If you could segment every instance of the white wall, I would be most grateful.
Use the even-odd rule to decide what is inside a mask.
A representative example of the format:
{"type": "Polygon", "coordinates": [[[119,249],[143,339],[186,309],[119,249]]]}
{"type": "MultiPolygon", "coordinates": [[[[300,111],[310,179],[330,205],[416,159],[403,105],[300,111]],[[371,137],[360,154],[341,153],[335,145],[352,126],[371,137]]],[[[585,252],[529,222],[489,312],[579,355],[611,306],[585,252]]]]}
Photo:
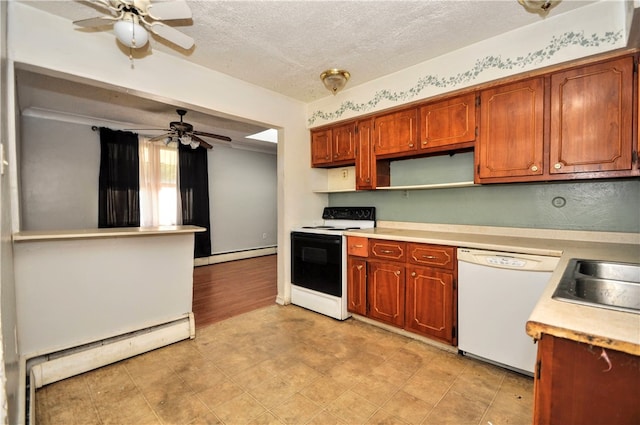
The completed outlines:
{"type": "Polygon", "coordinates": [[[21,230],[89,229],[98,227],[98,183],[100,160],[100,147],[98,133],[91,130],[91,126],[87,125],[23,116],[21,120],[20,152],[21,230]]]}
{"type": "Polygon", "coordinates": [[[211,221],[212,254],[217,254],[242,250],[272,246],[277,245],[277,157],[269,154],[220,146],[216,146],[208,152],[208,163],[211,221]]]}

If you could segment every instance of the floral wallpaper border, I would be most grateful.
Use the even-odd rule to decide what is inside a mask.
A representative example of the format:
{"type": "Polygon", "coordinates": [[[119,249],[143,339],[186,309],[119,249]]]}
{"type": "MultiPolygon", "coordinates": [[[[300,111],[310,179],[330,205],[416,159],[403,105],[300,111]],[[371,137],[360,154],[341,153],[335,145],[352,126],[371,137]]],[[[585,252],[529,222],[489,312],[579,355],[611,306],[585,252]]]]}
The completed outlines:
{"type": "Polygon", "coordinates": [[[330,121],[339,118],[347,111],[360,112],[368,112],[384,99],[395,102],[406,102],[416,97],[421,91],[430,86],[444,88],[454,87],[474,80],[484,71],[488,69],[521,69],[532,64],[538,64],[553,57],[560,50],[571,46],[592,47],[598,47],[605,44],[615,45],[623,36],[621,31],[615,32],[606,32],[602,35],[593,34],[585,37],[584,32],[575,32],[571,31],[558,36],[554,36],[545,48],[531,52],[524,56],[504,59],[500,56],[489,55],[477,60],[472,68],[449,77],[439,77],[435,75],[427,75],[418,79],[417,83],[406,91],[394,92],[387,90],[377,91],[372,99],[365,103],[355,103],[351,101],[346,101],[334,112],[315,111],[308,120],[308,126],[312,125],[319,119],[330,121]]]}

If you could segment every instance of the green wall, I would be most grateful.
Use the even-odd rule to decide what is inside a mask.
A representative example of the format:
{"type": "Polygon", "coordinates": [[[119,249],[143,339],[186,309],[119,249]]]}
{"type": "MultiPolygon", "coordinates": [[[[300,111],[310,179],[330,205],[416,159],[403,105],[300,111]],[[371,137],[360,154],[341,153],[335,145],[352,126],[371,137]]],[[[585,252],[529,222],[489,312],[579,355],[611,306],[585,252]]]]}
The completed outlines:
{"type": "MultiPolygon", "coordinates": [[[[329,206],[376,206],[377,220],[447,224],[458,224],[534,228],[623,232],[640,232],[640,179],[612,179],[577,182],[561,182],[483,185],[461,188],[414,190],[383,190],[333,193],[329,195],[329,206]],[[565,204],[560,207],[554,206],[553,198],[564,198],[565,204]]],[[[391,186],[473,180],[473,158],[472,153],[393,162],[391,186]]]]}

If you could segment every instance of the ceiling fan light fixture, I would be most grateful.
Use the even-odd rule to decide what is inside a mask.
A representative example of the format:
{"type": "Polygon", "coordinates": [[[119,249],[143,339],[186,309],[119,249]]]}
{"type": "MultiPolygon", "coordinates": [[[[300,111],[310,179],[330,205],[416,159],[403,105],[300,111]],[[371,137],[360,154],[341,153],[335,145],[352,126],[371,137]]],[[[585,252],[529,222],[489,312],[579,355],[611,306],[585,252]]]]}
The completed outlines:
{"type": "Polygon", "coordinates": [[[114,32],[118,40],[124,45],[130,48],[142,48],[147,44],[149,36],[145,28],[139,24],[139,17],[129,12],[122,20],[115,22],[114,27],[114,32]]]}
{"type": "Polygon", "coordinates": [[[320,78],[327,89],[335,95],[338,92],[343,89],[350,77],[350,73],[346,70],[334,69],[330,69],[321,73],[320,78]]]}
{"type": "Polygon", "coordinates": [[[550,9],[556,6],[562,0],[518,0],[519,3],[527,10],[531,12],[537,13],[541,15],[546,15],[550,9]]]}
{"type": "Polygon", "coordinates": [[[190,145],[192,142],[192,138],[187,134],[186,134],[179,137],[180,143],[182,143],[184,145],[190,145]]]}
{"type": "Polygon", "coordinates": [[[190,143],[190,147],[193,149],[197,149],[200,145],[201,144],[197,141],[193,140],[190,143]]]}

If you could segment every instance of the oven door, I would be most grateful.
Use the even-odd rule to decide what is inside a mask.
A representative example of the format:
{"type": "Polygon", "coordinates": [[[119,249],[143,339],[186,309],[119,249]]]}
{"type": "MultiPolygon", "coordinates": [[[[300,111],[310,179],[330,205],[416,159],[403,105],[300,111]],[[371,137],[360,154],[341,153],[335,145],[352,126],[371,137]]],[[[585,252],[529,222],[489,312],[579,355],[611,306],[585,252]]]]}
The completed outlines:
{"type": "Polygon", "coordinates": [[[301,287],[342,298],[342,235],[325,235],[302,232],[291,232],[292,257],[291,262],[292,283],[301,287]]]}

